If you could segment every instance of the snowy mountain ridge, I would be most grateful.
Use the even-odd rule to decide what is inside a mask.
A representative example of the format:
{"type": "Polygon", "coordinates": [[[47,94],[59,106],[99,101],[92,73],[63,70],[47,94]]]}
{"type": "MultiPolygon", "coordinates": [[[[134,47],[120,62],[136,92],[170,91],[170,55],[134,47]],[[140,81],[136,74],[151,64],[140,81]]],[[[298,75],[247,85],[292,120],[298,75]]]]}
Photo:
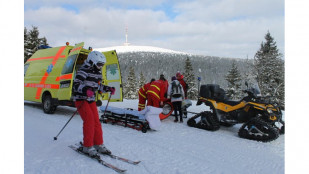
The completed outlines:
{"type": "Polygon", "coordinates": [[[94,50],[103,52],[105,51],[116,50],[117,53],[135,52],[156,52],[169,53],[180,54],[184,54],[189,55],[188,53],[177,51],[172,50],[168,49],[162,48],[151,46],[142,46],[130,45],[126,46],[127,45],[123,46],[116,46],[101,48],[94,48],[94,50]]]}

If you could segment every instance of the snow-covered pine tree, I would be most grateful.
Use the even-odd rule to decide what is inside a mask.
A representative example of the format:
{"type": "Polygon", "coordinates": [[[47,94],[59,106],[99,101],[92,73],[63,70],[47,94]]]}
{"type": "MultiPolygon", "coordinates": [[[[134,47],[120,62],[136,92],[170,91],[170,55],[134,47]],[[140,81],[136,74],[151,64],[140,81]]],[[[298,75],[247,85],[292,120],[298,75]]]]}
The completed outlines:
{"type": "Polygon", "coordinates": [[[28,38],[28,32],[26,27],[24,27],[24,63],[31,57],[27,50],[29,40],[28,42],[29,39],[28,38]]]}
{"type": "Polygon", "coordinates": [[[28,31],[27,30],[25,26],[24,31],[24,63],[37,51],[39,46],[41,45],[45,45],[48,46],[47,40],[45,37],[41,38],[39,38],[39,32],[38,27],[32,26],[32,29],[28,31]]]}
{"type": "Polygon", "coordinates": [[[144,75],[141,70],[140,74],[139,83],[138,81],[139,85],[139,87],[140,89],[143,85],[144,87],[144,85],[146,82],[146,80],[144,75]]]}
{"type": "Polygon", "coordinates": [[[130,67],[129,73],[125,88],[125,98],[130,99],[137,99],[138,95],[137,94],[138,90],[137,86],[137,82],[135,74],[134,69],[133,67],[130,67]]]}
{"type": "Polygon", "coordinates": [[[276,43],[273,38],[268,31],[265,37],[266,43],[262,42],[260,48],[255,55],[254,60],[254,65],[256,76],[257,81],[263,96],[267,95],[274,96],[276,100],[278,100],[280,105],[284,108],[284,90],[285,92],[284,85],[284,73],[285,75],[284,66],[284,60],[282,59],[282,55],[277,48],[276,43]]]}
{"type": "Polygon", "coordinates": [[[195,76],[194,74],[192,65],[190,60],[189,57],[187,57],[185,63],[185,67],[184,78],[188,86],[187,93],[189,99],[197,99],[198,93],[197,85],[195,81],[195,76]]]}
{"type": "Polygon", "coordinates": [[[225,78],[228,82],[228,86],[226,92],[226,93],[229,98],[234,100],[242,98],[241,97],[241,79],[242,81],[241,75],[235,62],[235,59],[232,63],[232,66],[228,73],[225,77],[225,78]]]}

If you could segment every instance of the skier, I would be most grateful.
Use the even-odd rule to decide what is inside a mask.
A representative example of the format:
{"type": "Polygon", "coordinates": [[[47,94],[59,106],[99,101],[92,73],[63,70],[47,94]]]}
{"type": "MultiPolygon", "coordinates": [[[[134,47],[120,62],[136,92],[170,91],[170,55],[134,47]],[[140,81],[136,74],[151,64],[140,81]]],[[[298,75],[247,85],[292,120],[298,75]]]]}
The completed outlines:
{"type": "Polygon", "coordinates": [[[99,93],[106,92],[111,92],[111,95],[114,95],[116,88],[107,86],[101,84],[102,78],[102,74],[101,70],[106,62],[106,58],[101,52],[93,51],[88,54],[88,58],[77,72],[73,84],[73,93],[75,104],[80,115],[83,121],[83,143],[82,150],[91,156],[95,156],[99,153],[111,154],[111,151],[107,149],[103,143],[103,134],[101,124],[99,120],[99,117],[95,100],[95,92],[98,91],[99,93]]]}
{"type": "MultiPolygon", "coordinates": [[[[183,78],[185,77],[178,71],[176,74],[176,77],[178,81],[179,81],[183,88],[185,96],[185,99],[187,99],[187,94],[188,86],[186,82],[185,82],[183,78]]],[[[185,118],[187,118],[187,111],[185,107],[184,112],[185,118]]]]}
{"type": "Polygon", "coordinates": [[[138,111],[140,111],[144,109],[145,108],[145,104],[147,99],[146,95],[147,97],[147,92],[152,82],[156,80],[154,79],[150,79],[152,80],[148,83],[147,83],[139,89],[138,94],[139,98],[138,111]]]}
{"type": "Polygon", "coordinates": [[[183,115],[181,107],[182,106],[182,102],[184,99],[184,91],[182,86],[178,80],[177,80],[175,76],[172,77],[172,82],[170,86],[169,85],[167,94],[168,98],[171,98],[171,102],[172,102],[174,108],[175,118],[174,122],[178,122],[178,113],[176,112],[179,112],[180,120],[181,124],[183,121],[183,115]]]}
{"type": "Polygon", "coordinates": [[[160,79],[153,82],[152,83],[149,88],[147,92],[147,97],[148,103],[147,101],[147,106],[151,106],[158,107],[163,106],[163,101],[165,100],[165,96],[164,96],[167,90],[168,84],[168,83],[163,74],[161,74],[160,77],[160,79]]]}

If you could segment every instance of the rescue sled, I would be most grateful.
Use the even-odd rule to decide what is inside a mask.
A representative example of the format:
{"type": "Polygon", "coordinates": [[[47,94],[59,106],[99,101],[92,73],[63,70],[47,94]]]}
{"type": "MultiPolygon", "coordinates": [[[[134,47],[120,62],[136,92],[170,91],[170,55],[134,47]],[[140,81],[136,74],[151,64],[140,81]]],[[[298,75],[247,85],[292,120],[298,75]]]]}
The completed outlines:
{"type": "Polygon", "coordinates": [[[108,123],[120,125],[125,127],[129,127],[136,130],[140,131],[140,130],[144,133],[146,133],[149,128],[149,125],[144,115],[140,114],[139,113],[137,110],[135,110],[128,108],[122,109],[124,108],[120,108],[109,106],[107,108],[105,112],[105,110],[106,106],[102,106],[101,105],[100,110],[103,114],[101,116],[100,121],[102,121],[104,123],[108,123]]]}

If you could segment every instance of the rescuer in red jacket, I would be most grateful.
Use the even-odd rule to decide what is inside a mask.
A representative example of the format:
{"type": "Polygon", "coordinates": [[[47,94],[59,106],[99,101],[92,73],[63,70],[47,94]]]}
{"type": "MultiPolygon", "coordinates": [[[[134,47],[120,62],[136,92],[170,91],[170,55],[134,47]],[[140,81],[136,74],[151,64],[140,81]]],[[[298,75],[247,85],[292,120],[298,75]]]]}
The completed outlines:
{"type": "Polygon", "coordinates": [[[145,84],[144,86],[139,89],[138,94],[139,98],[138,111],[140,111],[144,109],[145,108],[145,104],[147,99],[147,92],[152,82],[156,80],[155,79],[151,79],[151,81],[150,82],[145,84]]]}
{"type": "Polygon", "coordinates": [[[147,92],[147,97],[148,103],[147,101],[147,106],[151,106],[158,107],[163,106],[163,102],[165,99],[165,95],[167,91],[168,86],[168,82],[165,78],[163,74],[161,74],[160,77],[160,79],[153,82],[152,83],[149,88],[147,92]]]}
{"type": "Polygon", "coordinates": [[[176,75],[177,80],[179,81],[183,88],[185,95],[185,99],[187,99],[187,92],[188,86],[184,80],[183,81],[184,76],[179,72],[177,72],[176,75]]]}

